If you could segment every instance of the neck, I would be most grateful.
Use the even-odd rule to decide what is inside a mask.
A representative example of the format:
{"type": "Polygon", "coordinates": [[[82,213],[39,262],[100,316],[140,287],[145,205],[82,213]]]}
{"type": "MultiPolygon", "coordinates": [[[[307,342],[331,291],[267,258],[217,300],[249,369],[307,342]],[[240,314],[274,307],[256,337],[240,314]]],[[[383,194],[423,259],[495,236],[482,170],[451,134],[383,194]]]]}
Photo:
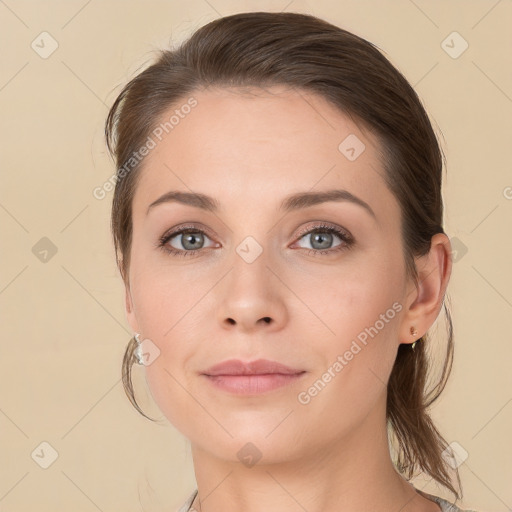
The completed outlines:
{"type": "Polygon", "coordinates": [[[357,512],[378,510],[382,512],[405,512],[438,511],[439,507],[416,492],[414,488],[398,474],[390,458],[385,418],[385,404],[380,404],[351,434],[320,446],[310,447],[310,451],[301,451],[299,455],[268,464],[256,464],[248,468],[241,463],[219,458],[192,443],[192,454],[198,490],[198,495],[193,505],[199,512],[250,512],[291,510],[314,512],[357,512]]]}

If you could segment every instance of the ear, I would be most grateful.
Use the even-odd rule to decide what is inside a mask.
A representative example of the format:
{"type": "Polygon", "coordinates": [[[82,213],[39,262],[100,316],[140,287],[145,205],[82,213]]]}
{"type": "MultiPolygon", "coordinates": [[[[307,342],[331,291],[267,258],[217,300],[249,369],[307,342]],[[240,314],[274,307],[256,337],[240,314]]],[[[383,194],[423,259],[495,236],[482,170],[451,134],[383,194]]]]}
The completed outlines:
{"type": "Polygon", "coordinates": [[[131,328],[134,333],[140,333],[138,323],[135,315],[131,293],[129,284],[125,284],[125,302],[126,314],[127,320],[131,328]]]}
{"type": "Polygon", "coordinates": [[[432,237],[429,253],[415,260],[418,272],[418,283],[417,288],[412,282],[405,300],[405,311],[400,329],[399,343],[412,343],[425,334],[437,318],[442,307],[447,286],[450,278],[452,266],[451,246],[449,238],[444,233],[438,233],[432,237]],[[410,331],[412,326],[417,330],[417,334],[413,336],[410,331]]]}

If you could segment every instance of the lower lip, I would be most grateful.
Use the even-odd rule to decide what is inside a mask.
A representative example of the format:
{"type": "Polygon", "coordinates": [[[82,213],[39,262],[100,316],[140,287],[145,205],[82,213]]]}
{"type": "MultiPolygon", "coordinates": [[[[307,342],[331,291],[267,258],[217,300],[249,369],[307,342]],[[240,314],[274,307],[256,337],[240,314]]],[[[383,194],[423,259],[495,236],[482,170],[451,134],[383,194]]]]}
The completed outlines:
{"type": "Polygon", "coordinates": [[[216,375],[214,376],[206,375],[209,381],[217,387],[235,394],[259,394],[277,389],[292,383],[296,381],[306,373],[304,372],[297,374],[269,374],[247,375],[216,375]]]}

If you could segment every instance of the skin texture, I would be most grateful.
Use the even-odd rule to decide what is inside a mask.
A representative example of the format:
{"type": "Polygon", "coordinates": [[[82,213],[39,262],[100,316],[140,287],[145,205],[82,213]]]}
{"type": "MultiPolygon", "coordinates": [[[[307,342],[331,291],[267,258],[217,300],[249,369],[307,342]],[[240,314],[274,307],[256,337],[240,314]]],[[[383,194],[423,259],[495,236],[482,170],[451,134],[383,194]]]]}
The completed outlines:
{"type": "MultiPolygon", "coordinates": [[[[255,511],[438,511],[439,507],[417,493],[394,469],[389,453],[385,420],[386,386],[400,343],[411,343],[425,333],[438,317],[451,272],[450,245],[446,235],[434,235],[430,253],[416,262],[421,276],[418,289],[406,277],[401,245],[399,204],[384,183],[378,140],[319,96],[275,86],[265,90],[206,89],[193,93],[198,105],[147,155],[133,202],[133,237],[126,295],[127,318],[132,329],[158,347],[160,354],[144,371],[152,396],[167,419],[190,440],[200,501],[195,507],[206,512],[255,511]],[[255,396],[234,395],[214,387],[201,372],[214,364],[233,358],[249,361],[263,357],[306,371],[298,382],[255,396]],[[365,328],[372,326],[397,302],[401,307],[350,361],[305,405],[296,398],[324,374],[365,328]],[[370,205],[376,217],[352,202],[327,202],[285,214],[278,209],[283,199],[292,193],[344,188],[370,205]],[[174,256],[157,247],[159,238],[172,228],[191,223],[207,232],[202,247],[194,256],[174,256]],[[206,193],[221,204],[216,214],[176,202],[158,204],[147,215],[148,205],[170,190],[206,193]],[[333,234],[329,253],[322,254],[312,234],[303,234],[321,221],[348,231],[355,240],[350,247],[332,252],[345,242],[333,234]],[[351,133],[365,143],[365,150],[353,162],[340,152],[338,145],[351,133]],[[235,250],[250,235],[264,251],[250,264],[235,250]],[[249,450],[247,443],[253,444],[261,458],[250,468],[238,458],[249,450]],[[411,325],[418,330],[416,337],[410,334],[411,325]]],[[[186,251],[179,234],[166,244],[186,251]]]]}

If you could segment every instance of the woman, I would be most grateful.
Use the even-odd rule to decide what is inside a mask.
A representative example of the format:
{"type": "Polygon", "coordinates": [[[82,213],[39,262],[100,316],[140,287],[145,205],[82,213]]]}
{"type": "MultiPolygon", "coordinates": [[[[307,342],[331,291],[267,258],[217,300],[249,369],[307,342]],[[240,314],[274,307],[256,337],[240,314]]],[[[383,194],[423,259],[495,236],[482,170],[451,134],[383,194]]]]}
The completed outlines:
{"type": "Polygon", "coordinates": [[[123,360],[123,381],[129,398],[140,413],[131,382],[132,363],[143,364],[152,396],[167,419],[191,442],[197,488],[180,510],[216,511],[396,511],[409,512],[458,511],[448,501],[414,488],[407,480],[420,470],[460,498],[460,482],[452,452],[428,415],[428,407],[440,395],[450,371],[453,352],[450,314],[443,301],[451,272],[451,244],[442,227],[442,154],[425,110],[409,83],[371,43],[324,21],[305,14],[256,12],[227,16],[200,28],[176,50],[162,51],[157,61],[127,84],[110,110],[106,125],[107,144],[117,163],[117,172],[112,211],[112,230],[119,269],[125,285],[127,318],[134,333],[123,360]],[[425,386],[432,363],[428,356],[429,331],[444,305],[449,327],[445,359],[434,386],[425,386]]]}

